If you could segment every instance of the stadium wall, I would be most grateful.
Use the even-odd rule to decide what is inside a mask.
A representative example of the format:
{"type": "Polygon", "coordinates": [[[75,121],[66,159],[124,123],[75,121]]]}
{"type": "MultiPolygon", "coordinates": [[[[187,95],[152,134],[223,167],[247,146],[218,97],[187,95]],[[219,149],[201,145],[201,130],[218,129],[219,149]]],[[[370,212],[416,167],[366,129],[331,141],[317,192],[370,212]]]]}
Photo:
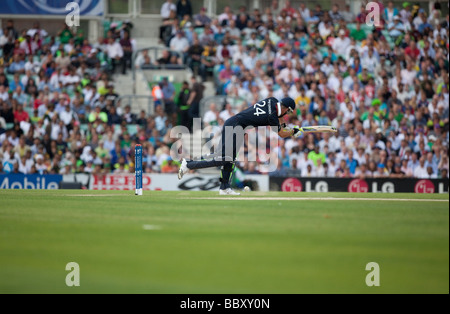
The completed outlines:
{"type": "Polygon", "coordinates": [[[59,189],[59,185],[63,179],[63,175],[35,175],[13,174],[0,174],[0,189],[59,189]]]}
{"type": "MultiPolygon", "coordinates": [[[[449,193],[449,181],[444,179],[399,179],[391,178],[369,179],[341,178],[316,178],[286,177],[262,175],[245,175],[245,185],[250,185],[256,190],[265,192],[270,191],[297,192],[339,192],[362,193],[449,193]]],[[[77,186],[84,189],[97,190],[128,190],[133,191],[135,187],[135,174],[115,174],[97,175],[85,174],[49,175],[1,174],[0,179],[0,189],[48,189],[73,188],[77,186]]],[[[198,175],[194,174],[186,175],[180,182],[175,174],[143,174],[143,181],[144,190],[149,191],[216,191],[220,185],[218,175],[198,175]]]]}
{"type": "Polygon", "coordinates": [[[445,179],[413,179],[379,178],[375,179],[371,178],[362,179],[352,178],[316,178],[312,177],[308,178],[298,177],[283,177],[271,176],[269,180],[270,190],[274,191],[295,192],[339,192],[362,193],[448,193],[449,181],[445,179]]]}

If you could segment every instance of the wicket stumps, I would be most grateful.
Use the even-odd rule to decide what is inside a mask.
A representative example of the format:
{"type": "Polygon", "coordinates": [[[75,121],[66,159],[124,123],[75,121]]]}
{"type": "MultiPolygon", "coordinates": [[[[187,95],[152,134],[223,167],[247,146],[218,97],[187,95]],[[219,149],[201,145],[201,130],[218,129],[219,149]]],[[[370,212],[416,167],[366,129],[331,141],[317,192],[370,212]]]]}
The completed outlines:
{"type": "Polygon", "coordinates": [[[135,195],[142,195],[143,192],[142,185],[142,145],[138,144],[135,147],[135,195]]]}

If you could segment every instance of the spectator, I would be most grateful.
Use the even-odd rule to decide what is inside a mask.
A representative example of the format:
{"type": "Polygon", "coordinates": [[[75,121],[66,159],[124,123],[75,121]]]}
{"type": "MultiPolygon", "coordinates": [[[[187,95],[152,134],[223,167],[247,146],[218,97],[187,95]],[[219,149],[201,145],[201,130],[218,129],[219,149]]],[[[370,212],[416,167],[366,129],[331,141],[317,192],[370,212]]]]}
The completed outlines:
{"type": "MultiPolygon", "coordinates": [[[[124,60],[124,58],[123,60],[124,52],[120,43],[114,40],[116,39],[112,38],[108,38],[108,43],[106,47],[107,56],[111,66],[111,72],[114,74],[118,65],[122,64],[124,70],[125,68],[123,64],[124,60]]],[[[121,72],[124,73],[124,71],[121,72]]]]}
{"type": "Polygon", "coordinates": [[[402,159],[401,166],[401,170],[405,175],[405,177],[409,178],[413,177],[414,174],[412,169],[408,166],[408,160],[406,159],[402,159]]]}
{"type": "Polygon", "coordinates": [[[434,157],[434,156],[432,152],[428,152],[426,155],[425,166],[427,169],[430,167],[432,171],[432,173],[437,175],[438,171],[438,164],[436,160],[432,158],[434,157]]]}
{"type": "Polygon", "coordinates": [[[60,120],[63,121],[64,124],[68,130],[70,130],[74,127],[73,126],[74,121],[77,121],[77,118],[75,114],[71,109],[70,105],[68,104],[65,105],[65,110],[60,113],[59,116],[60,120]]]}
{"type": "Polygon", "coordinates": [[[359,22],[356,23],[356,27],[355,29],[351,31],[350,36],[353,39],[357,41],[361,41],[365,39],[366,39],[366,35],[365,31],[361,29],[361,23],[359,22]]]}
{"type": "Polygon", "coordinates": [[[349,4],[346,4],[345,6],[345,10],[341,12],[340,13],[345,22],[350,23],[354,21],[355,21],[355,14],[352,12],[349,4]]]}
{"type": "Polygon", "coordinates": [[[0,73],[0,86],[3,86],[5,89],[6,91],[9,87],[9,83],[8,79],[5,74],[6,73],[0,73]]]}
{"type": "Polygon", "coordinates": [[[27,61],[24,66],[24,68],[26,72],[29,71],[34,74],[38,74],[40,66],[39,62],[38,61],[34,61],[34,59],[33,55],[28,55],[27,57],[27,61]]]}
{"type": "Polygon", "coordinates": [[[14,123],[14,116],[13,111],[11,107],[9,107],[8,103],[1,100],[0,99],[1,107],[0,116],[5,119],[5,123],[14,123]]]}
{"type": "Polygon", "coordinates": [[[320,158],[321,162],[321,164],[324,164],[326,161],[326,157],[324,153],[320,152],[320,147],[315,145],[314,150],[309,153],[307,158],[313,162],[314,166],[318,167],[318,162],[317,162],[320,158]]]}
{"type": "Polygon", "coordinates": [[[176,36],[174,37],[170,40],[170,45],[169,45],[171,50],[181,53],[184,57],[184,59],[186,59],[187,53],[190,46],[188,41],[184,35],[183,31],[180,30],[176,32],[176,36]]]}
{"type": "Polygon", "coordinates": [[[334,40],[332,45],[333,49],[333,50],[336,54],[341,56],[345,56],[346,50],[347,48],[350,44],[350,39],[347,37],[346,36],[345,30],[341,29],[338,34],[340,35],[334,40]]]}
{"type": "Polygon", "coordinates": [[[66,53],[64,50],[58,50],[59,54],[55,59],[56,66],[60,68],[65,68],[69,66],[70,62],[70,58],[66,53]]]}
{"type": "Polygon", "coordinates": [[[68,23],[63,23],[63,29],[60,30],[57,34],[57,35],[59,38],[61,43],[64,44],[66,44],[70,41],[68,40],[74,37],[74,33],[73,32],[67,24],[68,23]]]}
{"type": "Polygon", "coordinates": [[[186,104],[190,106],[189,112],[190,116],[191,119],[199,117],[200,110],[199,106],[200,102],[203,98],[204,89],[205,89],[204,85],[198,82],[194,76],[192,76],[191,79],[191,91],[190,96],[186,104]]]}
{"type": "Polygon", "coordinates": [[[189,87],[189,83],[187,81],[183,81],[181,89],[178,95],[178,110],[180,117],[180,124],[189,128],[191,123],[190,124],[189,110],[190,106],[188,103],[188,101],[190,97],[191,92],[189,87]]]}
{"type": "Polygon", "coordinates": [[[122,68],[122,74],[126,75],[126,69],[129,68],[131,69],[132,57],[133,50],[132,43],[130,39],[130,34],[128,30],[123,31],[123,37],[119,42],[122,48],[123,53],[122,68]]]}
{"type": "Polygon", "coordinates": [[[333,4],[332,8],[333,9],[329,11],[329,15],[332,20],[332,22],[336,24],[337,23],[343,18],[339,10],[339,5],[337,4],[333,4]]]}
{"type": "Polygon", "coordinates": [[[188,65],[193,71],[197,69],[197,70],[201,63],[201,59],[204,49],[199,40],[196,36],[193,41],[193,44],[189,46],[187,53],[187,63],[188,65]]]}
{"type": "Polygon", "coordinates": [[[414,170],[414,176],[417,178],[423,179],[424,178],[428,178],[428,173],[427,169],[425,165],[425,156],[421,156],[419,160],[419,164],[414,170]]]}
{"type": "Polygon", "coordinates": [[[102,111],[100,106],[96,106],[94,110],[89,114],[89,118],[88,118],[90,123],[97,122],[101,123],[102,122],[108,122],[108,117],[106,113],[102,111]]]}
{"type": "Polygon", "coordinates": [[[33,25],[33,28],[30,29],[25,33],[31,37],[34,37],[36,33],[37,34],[41,39],[45,38],[48,34],[45,30],[40,27],[40,23],[36,21],[33,25]]]}
{"type": "Polygon", "coordinates": [[[218,111],[215,103],[211,103],[209,107],[209,110],[204,114],[203,121],[205,123],[208,125],[217,125],[218,123],[219,112],[218,111]]]}
{"type": "Polygon", "coordinates": [[[222,67],[220,71],[219,69],[217,88],[217,94],[220,95],[224,94],[224,91],[226,87],[230,82],[233,75],[234,75],[234,71],[231,69],[231,65],[229,59],[225,59],[223,65],[223,69],[222,67]]]}
{"type": "Polygon", "coordinates": [[[405,2],[402,4],[402,8],[399,13],[401,19],[403,23],[408,23],[411,16],[411,5],[409,2],[405,2]]]}
{"type": "Polygon", "coordinates": [[[426,169],[427,174],[426,174],[425,178],[432,179],[438,179],[438,177],[437,173],[434,172],[432,167],[431,166],[427,166],[426,169]]]}
{"type": "Polygon", "coordinates": [[[74,38],[72,38],[64,45],[60,45],[63,46],[63,49],[60,50],[63,51],[69,56],[73,54],[75,47],[75,42],[74,38]]]}
{"type": "Polygon", "coordinates": [[[168,19],[170,16],[171,11],[177,11],[177,7],[173,2],[172,0],[166,0],[163,4],[161,8],[160,14],[163,19],[168,19]]]}
{"type": "Polygon", "coordinates": [[[389,174],[387,168],[386,170],[386,165],[382,163],[378,164],[376,171],[373,175],[374,178],[383,178],[388,177],[389,174]]]}
{"type": "Polygon", "coordinates": [[[236,20],[236,15],[234,15],[230,7],[231,6],[226,5],[224,8],[224,10],[218,17],[218,21],[220,25],[225,26],[230,25],[230,22],[236,20]]]}
{"type": "Polygon", "coordinates": [[[23,105],[19,103],[15,103],[17,104],[13,107],[14,121],[16,123],[25,122],[29,122],[29,114],[25,111],[23,109],[23,105]]]}
{"type": "Polygon", "coordinates": [[[250,48],[250,54],[246,56],[244,60],[243,61],[245,68],[249,70],[254,68],[258,59],[257,53],[257,49],[256,48],[252,48],[251,50],[250,48]]]}
{"type": "Polygon", "coordinates": [[[194,18],[194,23],[195,27],[204,27],[211,24],[211,20],[206,14],[206,8],[202,7],[200,10],[200,13],[195,15],[194,18]]]}
{"type": "Polygon", "coordinates": [[[17,73],[19,74],[23,74],[25,71],[25,63],[22,58],[19,54],[14,54],[13,58],[13,62],[10,65],[8,69],[8,73],[13,74],[17,73]]]}
{"type": "Polygon", "coordinates": [[[179,164],[174,162],[172,158],[169,156],[166,161],[163,162],[161,166],[161,173],[177,173],[179,168],[179,164]]]}
{"type": "Polygon", "coordinates": [[[28,98],[22,90],[23,89],[19,86],[18,85],[12,97],[13,101],[17,102],[21,104],[25,104],[26,105],[28,98]]]}
{"type": "Polygon", "coordinates": [[[211,73],[214,68],[216,64],[216,50],[214,46],[214,42],[212,41],[211,40],[205,48],[202,54],[200,68],[200,75],[204,81],[208,80],[207,79],[208,74],[211,73]]]}
{"type": "Polygon", "coordinates": [[[21,157],[19,158],[25,157],[25,156],[29,150],[30,152],[30,148],[26,143],[26,139],[24,135],[22,135],[19,139],[19,140],[18,144],[14,147],[13,151],[21,157]]]}
{"type": "Polygon", "coordinates": [[[219,113],[219,117],[224,121],[228,120],[230,118],[236,114],[235,110],[232,109],[231,104],[227,103],[225,106],[224,110],[223,110],[219,113]]]}
{"type": "Polygon", "coordinates": [[[356,169],[359,165],[358,161],[353,158],[353,151],[351,150],[349,150],[348,155],[348,157],[346,161],[346,164],[348,168],[350,173],[353,175],[355,174],[356,170],[356,169]]]}
{"type": "Polygon", "coordinates": [[[387,23],[393,22],[396,16],[397,18],[399,13],[398,10],[398,9],[394,7],[394,3],[391,1],[389,1],[387,6],[384,10],[384,18],[386,19],[387,23]]]}
{"type": "Polygon", "coordinates": [[[135,65],[137,69],[138,68],[147,69],[152,68],[153,64],[151,60],[151,58],[148,54],[148,50],[144,50],[143,52],[138,55],[135,61],[135,65]]]}
{"type": "Polygon", "coordinates": [[[165,113],[169,116],[169,119],[172,124],[172,125],[176,125],[176,115],[175,94],[175,89],[172,83],[170,82],[169,81],[167,77],[164,77],[161,84],[161,89],[163,94],[164,108],[165,113]]]}
{"type": "Polygon", "coordinates": [[[405,29],[405,27],[402,22],[400,17],[397,15],[395,15],[392,21],[388,23],[388,26],[387,26],[389,34],[394,40],[396,39],[404,33],[405,29]]]}
{"type": "Polygon", "coordinates": [[[38,92],[38,89],[33,78],[29,78],[31,79],[28,79],[24,92],[25,92],[25,94],[32,96],[37,96],[38,92]]]}
{"type": "Polygon", "coordinates": [[[5,35],[6,33],[8,37],[10,37],[15,40],[16,39],[18,38],[18,33],[14,26],[14,21],[12,20],[7,20],[6,22],[6,26],[5,28],[6,30],[5,35]]]}
{"type": "Polygon", "coordinates": [[[178,0],[176,7],[177,16],[180,21],[184,18],[183,17],[187,15],[187,16],[192,17],[192,6],[190,0],[178,0]]]}
{"type": "Polygon", "coordinates": [[[110,81],[107,85],[107,91],[105,95],[105,100],[110,102],[115,105],[117,100],[118,100],[119,96],[115,91],[114,88],[114,84],[111,82],[110,81]]]}
{"type": "Polygon", "coordinates": [[[248,169],[244,171],[244,174],[252,175],[259,174],[261,173],[257,170],[257,166],[256,162],[249,162],[248,165],[248,169]]]}
{"type": "Polygon", "coordinates": [[[156,63],[159,65],[166,65],[171,63],[171,55],[169,51],[170,50],[164,50],[163,49],[161,58],[158,59],[156,63]]]}
{"type": "Polygon", "coordinates": [[[409,45],[405,49],[405,55],[406,55],[412,59],[414,61],[416,61],[418,58],[420,54],[420,50],[417,47],[415,41],[411,41],[409,45]]]}
{"type": "Polygon", "coordinates": [[[121,116],[119,114],[118,115],[115,107],[111,106],[107,115],[108,116],[107,119],[109,125],[114,125],[121,124],[122,120],[121,116]]]}
{"type": "MultiPolygon", "coordinates": [[[[176,17],[176,8],[172,8],[174,9],[171,9],[168,16],[167,17],[163,17],[163,22],[160,28],[159,36],[160,40],[159,42],[165,44],[167,47],[173,35],[173,31],[176,27],[178,25],[178,21],[176,17]]],[[[163,4],[163,8],[164,6],[168,1],[163,4]]],[[[173,5],[175,4],[170,4],[173,5]]]]}
{"type": "Polygon", "coordinates": [[[136,124],[137,119],[135,114],[131,112],[131,106],[126,104],[124,112],[121,116],[124,118],[122,119],[128,123],[126,124],[136,124]]]}
{"type": "Polygon", "coordinates": [[[160,133],[158,134],[164,135],[167,131],[166,121],[168,120],[166,115],[165,115],[163,110],[161,106],[157,106],[155,110],[156,111],[155,124],[155,129],[160,133]]]}
{"type": "Polygon", "coordinates": [[[7,103],[7,102],[9,99],[9,94],[7,90],[8,88],[3,85],[0,85],[0,101],[1,99],[3,103],[7,103]]]}
{"type": "Polygon", "coordinates": [[[31,36],[27,35],[26,34],[24,41],[23,40],[20,44],[20,48],[24,51],[26,55],[34,55],[37,51],[39,47],[37,43],[33,40],[31,36]]]}

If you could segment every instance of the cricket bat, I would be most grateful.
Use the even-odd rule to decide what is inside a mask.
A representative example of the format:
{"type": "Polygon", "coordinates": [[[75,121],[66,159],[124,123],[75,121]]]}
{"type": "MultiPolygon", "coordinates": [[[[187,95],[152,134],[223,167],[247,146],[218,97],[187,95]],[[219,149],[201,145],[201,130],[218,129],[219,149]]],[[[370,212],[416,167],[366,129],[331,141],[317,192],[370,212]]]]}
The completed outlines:
{"type": "Polygon", "coordinates": [[[312,126],[310,127],[304,127],[300,128],[301,131],[305,133],[324,133],[322,132],[329,133],[336,133],[338,132],[336,128],[335,127],[327,126],[312,126]]]}

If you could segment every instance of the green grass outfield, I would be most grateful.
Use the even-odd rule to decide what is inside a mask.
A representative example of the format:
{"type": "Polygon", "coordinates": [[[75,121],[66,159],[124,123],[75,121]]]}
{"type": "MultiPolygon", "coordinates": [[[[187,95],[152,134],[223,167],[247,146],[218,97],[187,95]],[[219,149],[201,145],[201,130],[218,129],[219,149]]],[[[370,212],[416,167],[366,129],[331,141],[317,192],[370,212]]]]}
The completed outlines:
{"type": "Polygon", "coordinates": [[[293,293],[449,293],[449,195],[316,193],[244,193],[242,198],[219,197],[217,192],[145,192],[140,198],[127,191],[86,191],[0,190],[0,293],[293,293]],[[77,262],[80,266],[80,287],[67,287],[65,265],[70,262],[77,262]],[[365,282],[368,272],[365,268],[370,261],[380,265],[380,287],[368,287],[365,282]]]}

